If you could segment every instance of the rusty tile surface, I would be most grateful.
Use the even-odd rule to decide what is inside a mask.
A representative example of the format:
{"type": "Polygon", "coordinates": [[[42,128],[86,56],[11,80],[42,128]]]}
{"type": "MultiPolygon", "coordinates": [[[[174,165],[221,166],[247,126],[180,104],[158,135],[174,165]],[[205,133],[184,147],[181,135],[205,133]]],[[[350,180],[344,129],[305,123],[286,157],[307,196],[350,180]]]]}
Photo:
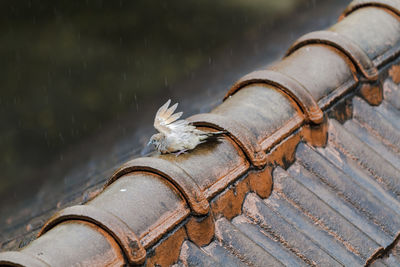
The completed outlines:
{"type": "MultiPolygon", "coordinates": [[[[256,73],[265,75],[250,79],[242,78],[243,87],[233,86],[223,103],[207,114],[197,115],[199,126],[226,131],[219,143],[206,144],[180,157],[152,155],[127,162],[113,174],[100,193],[94,194],[86,204],[65,209],[55,214],[42,229],[42,235],[18,252],[0,254],[0,264],[15,260],[14,264],[27,265],[16,259],[17,255],[25,255],[23,261],[31,259],[34,263],[64,266],[78,264],[91,266],[106,265],[143,264],[151,266],[271,266],[329,266],[398,265],[398,243],[400,232],[400,110],[396,96],[400,96],[400,88],[398,84],[400,44],[400,20],[392,9],[367,5],[350,13],[327,32],[315,32],[300,39],[301,44],[273,67],[256,73]],[[313,121],[307,112],[313,106],[321,116],[313,121]],[[384,40],[374,40],[370,29],[378,30],[377,22],[383,30],[376,35],[384,40]],[[365,75],[367,70],[373,70],[373,75],[365,75]]],[[[41,218],[32,227],[41,227],[41,218]]]]}
{"type": "MultiPolygon", "coordinates": [[[[197,266],[211,262],[226,266],[227,263],[238,266],[343,266],[361,266],[371,262],[373,266],[396,266],[400,264],[399,248],[398,244],[384,254],[384,250],[392,247],[400,232],[400,158],[398,137],[400,126],[398,114],[400,110],[393,106],[390,99],[384,101],[380,106],[373,107],[356,96],[352,101],[353,111],[353,118],[342,124],[333,119],[329,119],[328,144],[323,148],[316,148],[301,142],[297,147],[295,163],[285,170],[278,166],[273,172],[273,192],[268,198],[263,199],[253,193],[247,194],[242,207],[242,214],[229,221],[222,219],[216,222],[217,237],[210,245],[200,248],[188,241],[184,251],[181,255],[184,265],[189,266],[195,262],[197,266]]],[[[397,91],[400,87],[392,87],[397,91]]]]}

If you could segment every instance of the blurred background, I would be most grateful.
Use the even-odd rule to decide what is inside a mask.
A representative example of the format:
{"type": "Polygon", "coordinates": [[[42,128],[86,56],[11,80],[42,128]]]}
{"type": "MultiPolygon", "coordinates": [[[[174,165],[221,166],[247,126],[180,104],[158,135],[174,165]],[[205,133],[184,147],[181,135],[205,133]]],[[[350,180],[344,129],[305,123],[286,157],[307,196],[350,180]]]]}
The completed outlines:
{"type": "Polygon", "coordinates": [[[200,112],[206,112],[219,103],[231,84],[243,74],[279,59],[292,42],[306,32],[323,28],[333,23],[349,1],[341,0],[242,0],[220,1],[208,0],[198,1],[176,0],[160,1],[88,0],[82,1],[12,0],[0,2],[0,169],[0,249],[20,247],[30,241],[25,234],[37,230],[54,210],[77,203],[85,202],[104,182],[117,167],[131,158],[148,153],[145,143],[153,133],[152,122],[156,109],[168,99],[180,103],[179,110],[184,111],[186,116],[200,112]]]}

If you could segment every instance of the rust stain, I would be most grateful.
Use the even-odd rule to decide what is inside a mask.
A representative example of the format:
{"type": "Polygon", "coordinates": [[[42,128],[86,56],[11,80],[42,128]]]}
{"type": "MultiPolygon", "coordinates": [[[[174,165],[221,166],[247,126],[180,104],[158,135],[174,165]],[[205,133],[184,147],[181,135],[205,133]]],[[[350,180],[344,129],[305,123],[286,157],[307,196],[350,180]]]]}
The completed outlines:
{"type": "Polygon", "coordinates": [[[347,98],[345,99],[343,99],[336,104],[333,108],[334,109],[329,110],[329,117],[333,117],[334,118],[341,123],[343,123],[349,119],[352,118],[353,110],[351,99],[347,98]]]}
{"type": "Polygon", "coordinates": [[[248,176],[251,191],[255,192],[258,195],[262,198],[266,198],[271,194],[272,188],[272,177],[271,172],[272,168],[271,167],[267,167],[263,170],[259,171],[251,171],[248,176]]]}
{"type": "Polygon", "coordinates": [[[325,119],[324,123],[317,125],[307,125],[303,126],[301,133],[302,133],[302,138],[309,144],[313,146],[321,147],[325,147],[327,143],[328,137],[328,121],[325,117],[325,119]]]}
{"type": "Polygon", "coordinates": [[[209,244],[214,236],[215,229],[213,216],[212,217],[212,212],[211,214],[205,217],[198,217],[192,216],[189,220],[185,225],[187,234],[190,240],[199,246],[203,246],[209,244]]]}
{"type": "Polygon", "coordinates": [[[298,131],[287,138],[277,145],[267,154],[268,162],[268,166],[280,166],[285,169],[292,163],[294,162],[295,158],[295,152],[297,145],[301,140],[301,133],[302,132],[298,131]]]}
{"type": "Polygon", "coordinates": [[[380,104],[383,100],[383,90],[382,86],[380,82],[376,83],[363,83],[360,89],[360,96],[364,98],[369,104],[376,106],[380,104]]]}
{"type": "Polygon", "coordinates": [[[187,237],[185,229],[182,227],[176,231],[169,236],[153,249],[152,256],[149,256],[145,266],[170,266],[177,262],[178,260],[182,244],[187,237]]]}
{"type": "Polygon", "coordinates": [[[225,191],[216,197],[211,203],[211,208],[213,213],[216,218],[220,217],[221,215],[225,217],[230,220],[241,213],[242,204],[246,194],[250,191],[250,187],[248,177],[242,180],[237,182],[230,187],[225,191]]]}
{"type": "Polygon", "coordinates": [[[394,65],[389,69],[388,73],[391,78],[393,82],[397,84],[400,83],[400,65],[394,65]]]}

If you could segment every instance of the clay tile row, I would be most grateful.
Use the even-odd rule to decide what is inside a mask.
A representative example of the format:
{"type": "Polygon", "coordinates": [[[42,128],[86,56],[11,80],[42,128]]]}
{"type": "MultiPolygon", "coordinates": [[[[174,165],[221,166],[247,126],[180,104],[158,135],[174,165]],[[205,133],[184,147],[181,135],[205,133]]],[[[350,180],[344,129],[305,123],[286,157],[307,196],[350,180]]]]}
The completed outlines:
{"type": "Polygon", "coordinates": [[[272,185],[271,171],[277,166],[288,167],[293,160],[294,149],[301,140],[312,146],[323,146],[326,142],[327,132],[326,118],[330,108],[337,105],[351,93],[361,96],[370,104],[377,105],[382,101],[382,78],[388,73],[388,65],[399,55],[400,45],[399,1],[382,0],[378,1],[355,1],[345,10],[338,23],[326,30],[309,33],[300,38],[291,46],[283,59],[267,69],[257,70],[238,80],[229,90],[222,104],[209,113],[195,115],[188,119],[196,126],[213,131],[227,131],[220,142],[203,144],[189,153],[181,155],[163,155],[134,159],[121,166],[108,181],[103,191],[84,205],[70,207],[56,213],[43,227],[37,239],[20,251],[0,253],[0,264],[7,266],[69,266],[78,263],[97,266],[120,265],[171,265],[177,260],[181,244],[187,239],[200,246],[210,243],[215,235],[215,221],[220,217],[231,218],[241,212],[243,198],[250,190],[264,198],[269,195],[272,185]]]}

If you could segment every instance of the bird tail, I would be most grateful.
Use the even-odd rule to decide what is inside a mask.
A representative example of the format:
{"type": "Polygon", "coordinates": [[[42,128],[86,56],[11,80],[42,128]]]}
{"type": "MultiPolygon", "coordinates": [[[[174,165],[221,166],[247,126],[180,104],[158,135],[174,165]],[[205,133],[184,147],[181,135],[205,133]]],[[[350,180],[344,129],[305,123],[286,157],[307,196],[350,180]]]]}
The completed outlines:
{"type": "Polygon", "coordinates": [[[223,134],[225,134],[228,132],[226,131],[220,131],[216,132],[207,132],[207,135],[211,137],[214,136],[219,136],[223,134]]]}
{"type": "Polygon", "coordinates": [[[206,132],[205,134],[205,138],[202,140],[207,141],[221,141],[223,139],[222,135],[227,133],[227,131],[219,131],[217,132],[206,132]]]}

